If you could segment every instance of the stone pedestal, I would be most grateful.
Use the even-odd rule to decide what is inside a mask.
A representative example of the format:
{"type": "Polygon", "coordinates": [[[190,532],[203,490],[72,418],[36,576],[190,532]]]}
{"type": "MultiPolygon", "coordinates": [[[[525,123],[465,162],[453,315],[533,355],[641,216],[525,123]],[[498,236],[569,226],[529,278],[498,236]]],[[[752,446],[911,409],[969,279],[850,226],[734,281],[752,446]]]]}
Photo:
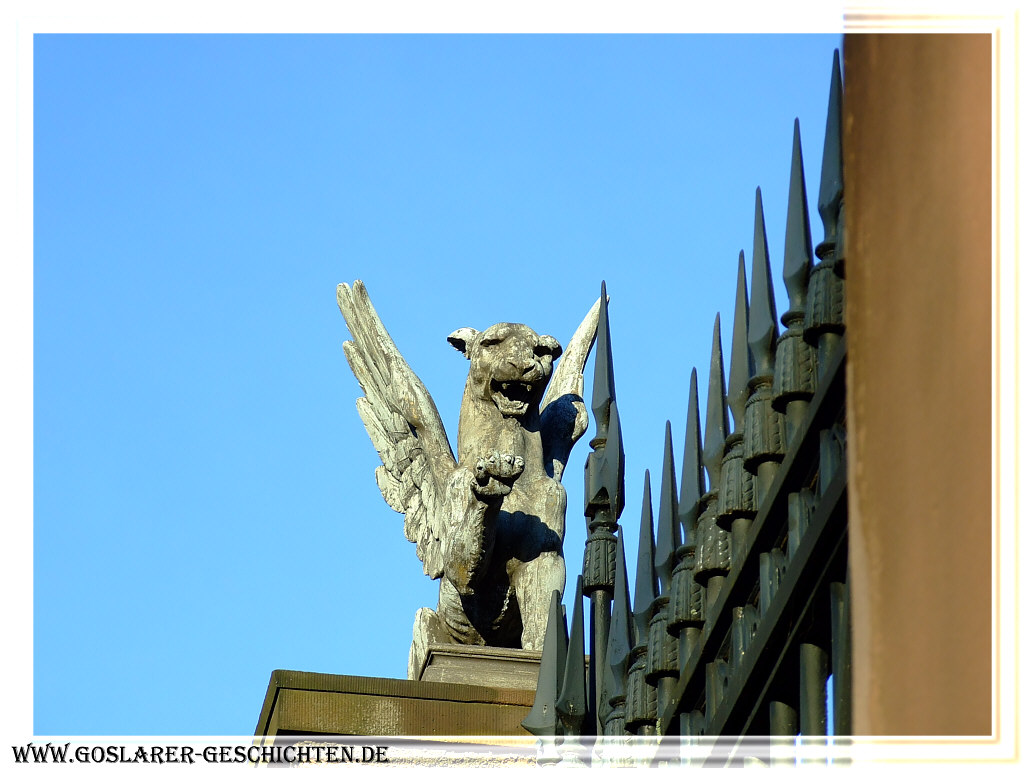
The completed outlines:
{"type": "Polygon", "coordinates": [[[416,678],[423,681],[453,683],[535,691],[537,683],[541,651],[535,651],[454,644],[437,644],[428,646],[425,660],[416,678]]]}
{"type": "MultiPolygon", "coordinates": [[[[532,707],[534,691],[522,688],[461,684],[431,680],[401,680],[278,670],[273,672],[255,733],[257,737],[312,735],[391,736],[529,736],[520,724],[532,707]]],[[[423,668],[441,677],[467,675],[466,668],[493,668],[496,659],[474,653],[459,661],[457,656],[441,650],[423,668]]],[[[521,677],[523,672],[505,672],[501,679],[521,677]]]]}

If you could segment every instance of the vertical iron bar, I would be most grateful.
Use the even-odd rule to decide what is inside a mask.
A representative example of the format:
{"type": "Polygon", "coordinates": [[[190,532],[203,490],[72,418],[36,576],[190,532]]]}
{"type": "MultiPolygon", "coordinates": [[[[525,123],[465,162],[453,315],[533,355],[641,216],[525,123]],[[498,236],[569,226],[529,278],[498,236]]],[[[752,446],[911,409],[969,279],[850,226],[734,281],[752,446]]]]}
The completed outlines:
{"type": "Polygon", "coordinates": [[[830,584],[831,598],[831,615],[834,735],[852,735],[852,715],[851,698],[852,694],[849,595],[847,583],[834,582],[830,584]]]}
{"type": "MultiPolygon", "coordinates": [[[[657,568],[660,559],[654,543],[650,475],[648,470],[645,474],[644,498],[637,566],[637,582],[635,610],[639,615],[641,600],[649,604],[649,608],[644,611],[650,614],[647,633],[648,652],[646,674],[647,683],[657,688],[656,722],[660,723],[666,712],[675,681],[678,677],[678,641],[675,635],[669,633],[667,627],[670,617],[670,603],[671,569],[674,553],[673,543],[678,542],[678,524],[673,520],[675,530],[670,532],[669,551],[663,553],[668,561],[667,566],[660,568],[666,585],[659,591],[659,575],[657,568]]],[[[675,501],[674,494],[675,482],[670,443],[668,443],[663,474],[669,473],[670,505],[675,501]]],[[[669,424],[666,424],[666,438],[670,440],[669,424]]],[[[663,504],[666,479],[663,475],[663,504]]]]}
{"type": "MultiPolygon", "coordinates": [[[[731,559],[740,562],[746,550],[746,537],[750,522],[756,513],[754,478],[744,466],[745,440],[745,410],[748,397],[747,384],[751,376],[751,357],[748,342],[749,313],[744,254],[741,249],[739,256],[727,400],[733,423],[733,430],[726,439],[719,493],[719,525],[730,532],[731,559]]],[[[706,605],[712,605],[710,595],[706,605]]]]}
{"type": "Polygon", "coordinates": [[[713,606],[730,567],[731,557],[728,532],[718,523],[719,511],[716,497],[712,498],[706,491],[704,472],[696,370],[692,368],[690,379],[687,420],[684,441],[683,463],[679,507],[684,529],[691,529],[696,519],[694,579],[706,588],[706,606],[713,606]]]}
{"type": "Polygon", "coordinates": [[[748,341],[754,366],[753,375],[746,386],[750,394],[745,407],[745,418],[744,464],[749,472],[756,474],[757,481],[756,505],[760,507],[786,451],[786,437],[785,420],[771,405],[777,340],[778,336],[774,295],[764,222],[761,191],[758,186],[755,195],[754,253],[752,269],[748,341]]]}
{"type": "Polygon", "coordinates": [[[769,735],[773,738],[769,750],[769,763],[774,768],[794,765],[794,755],[787,756],[781,747],[795,747],[794,737],[799,733],[800,726],[799,713],[799,654],[793,648],[782,659],[777,673],[769,691],[768,714],[769,735]]]}
{"type": "MultiPolygon", "coordinates": [[[[617,522],[624,505],[624,455],[615,395],[606,285],[602,282],[592,403],[597,432],[590,444],[592,449],[585,466],[585,513],[588,523],[588,536],[585,547],[583,592],[591,601],[591,674],[589,696],[592,711],[597,711],[598,700],[604,685],[605,651],[608,643],[614,573],[617,522]]],[[[601,727],[599,718],[596,725],[599,734],[601,727]]]]}
{"type": "Polygon", "coordinates": [[[625,723],[627,731],[644,736],[653,735],[657,716],[657,690],[648,680],[649,660],[651,656],[651,619],[655,609],[654,603],[657,593],[657,577],[655,571],[649,475],[648,471],[645,475],[645,487],[633,606],[633,614],[635,634],[634,643],[628,658],[629,667],[626,682],[625,723]]]}
{"type": "Polygon", "coordinates": [[[796,736],[799,732],[799,717],[796,709],[788,703],[778,700],[774,700],[769,703],[770,709],[770,736],[796,736]]]}
{"type": "Polygon", "coordinates": [[[628,660],[633,643],[634,630],[629,600],[628,578],[623,551],[621,534],[617,539],[615,561],[614,610],[611,617],[602,686],[600,690],[598,714],[601,728],[599,732],[610,736],[621,736],[625,734],[624,720],[625,714],[626,688],[625,684],[628,660]]]}
{"type": "Polygon", "coordinates": [[[813,396],[817,379],[815,350],[804,340],[804,321],[808,279],[811,261],[811,242],[799,126],[799,120],[794,120],[794,129],[783,270],[784,281],[791,305],[781,318],[786,330],[778,340],[773,391],[773,407],[786,415],[787,440],[791,442],[804,417],[808,402],[813,396]]]}
{"type": "Polygon", "coordinates": [[[560,748],[561,765],[572,766],[582,766],[585,749],[579,738],[587,716],[586,666],[584,651],[582,574],[577,579],[571,628],[569,635],[564,674],[560,692],[555,704],[555,708],[564,737],[560,748]]]}
{"type": "Polygon", "coordinates": [[[808,310],[804,335],[808,342],[818,348],[818,376],[823,375],[844,328],[845,305],[843,235],[845,224],[843,167],[842,154],[842,84],[838,49],[833,56],[832,74],[827,117],[818,203],[818,208],[824,227],[824,241],[814,250],[820,261],[811,270],[808,289],[808,310]]]}
{"type": "Polygon", "coordinates": [[[774,737],[769,748],[769,765],[773,768],[780,768],[795,765],[795,760],[791,758],[784,760],[778,753],[777,749],[783,745],[775,739],[787,738],[792,741],[784,742],[789,746],[795,745],[795,738],[799,732],[799,716],[796,708],[787,702],[779,700],[771,700],[769,704],[769,724],[770,736],[774,737]]]}
{"type": "MultiPolygon", "coordinates": [[[[588,689],[588,709],[593,712],[600,706],[598,701],[600,693],[606,683],[603,678],[606,670],[605,653],[599,646],[600,638],[609,636],[611,605],[612,601],[609,592],[603,589],[596,589],[587,595],[590,600],[590,666],[591,672],[588,689]]],[[[595,721],[595,728],[598,735],[603,733],[601,722],[598,717],[595,721]]]]}
{"type": "Polygon", "coordinates": [[[828,652],[817,644],[807,642],[800,644],[800,731],[802,735],[821,736],[826,735],[826,684],[828,673],[828,652]]]}
{"type": "Polygon", "coordinates": [[[560,725],[555,706],[564,674],[568,643],[565,619],[561,604],[561,596],[557,590],[552,590],[544,644],[538,672],[538,681],[533,706],[522,722],[522,726],[531,733],[540,737],[557,735],[560,725]]]}
{"type": "Polygon", "coordinates": [[[563,734],[580,736],[586,713],[586,692],[585,688],[586,668],[584,656],[583,613],[582,575],[577,580],[571,629],[568,638],[564,672],[558,697],[555,703],[555,709],[562,724],[563,734]]]}

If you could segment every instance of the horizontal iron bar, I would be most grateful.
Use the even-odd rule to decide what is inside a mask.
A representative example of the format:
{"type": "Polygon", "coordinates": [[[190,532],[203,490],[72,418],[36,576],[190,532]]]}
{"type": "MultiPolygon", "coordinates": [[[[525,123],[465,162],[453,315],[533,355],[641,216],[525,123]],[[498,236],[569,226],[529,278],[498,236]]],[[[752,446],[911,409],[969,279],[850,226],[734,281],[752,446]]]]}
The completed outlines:
{"type": "Polygon", "coordinates": [[[700,651],[690,657],[667,703],[668,722],[661,712],[660,733],[678,734],[678,714],[696,708],[700,701],[706,682],[704,665],[713,660],[731,627],[733,607],[745,604],[759,577],[759,554],[772,548],[781,531],[788,526],[788,493],[799,489],[792,486],[797,482],[802,483],[818,464],[819,441],[818,432],[833,425],[845,402],[845,380],[846,340],[842,337],[815,394],[810,402],[803,422],[794,437],[794,443],[781,464],[763,504],[752,522],[746,538],[747,544],[745,558],[730,570],[715,605],[710,607],[702,634],[700,651]]]}

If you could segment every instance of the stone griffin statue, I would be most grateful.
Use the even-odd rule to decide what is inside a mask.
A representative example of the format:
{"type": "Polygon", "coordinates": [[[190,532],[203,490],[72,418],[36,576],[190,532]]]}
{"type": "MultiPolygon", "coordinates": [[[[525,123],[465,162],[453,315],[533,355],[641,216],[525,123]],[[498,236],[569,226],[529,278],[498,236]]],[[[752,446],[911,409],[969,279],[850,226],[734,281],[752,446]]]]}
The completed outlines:
{"type": "Polygon", "coordinates": [[[581,376],[596,333],[600,301],[594,304],[563,353],[556,339],[521,324],[499,323],[481,331],[461,327],[447,338],[470,362],[461,408],[456,460],[432,397],[400,353],[377,314],[361,281],[338,285],[337,301],[353,339],[344,343],[344,353],[365,395],[356,400],[358,411],[383,464],[376,471],[376,480],[388,505],[405,515],[404,534],[414,543],[425,574],[440,581],[437,611],[422,607],[416,614],[409,663],[409,677],[416,677],[430,644],[456,643],[530,649],[542,648],[552,589],[564,590],[565,572],[562,547],[567,499],[560,479],[572,447],[589,425],[581,376]]]}

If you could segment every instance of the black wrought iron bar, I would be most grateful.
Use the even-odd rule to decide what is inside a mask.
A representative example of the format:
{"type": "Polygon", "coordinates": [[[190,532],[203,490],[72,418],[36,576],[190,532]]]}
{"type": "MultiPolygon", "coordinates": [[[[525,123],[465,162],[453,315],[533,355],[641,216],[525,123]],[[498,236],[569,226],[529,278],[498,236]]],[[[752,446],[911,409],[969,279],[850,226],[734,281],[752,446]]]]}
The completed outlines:
{"type": "MultiPolygon", "coordinates": [[[[678,676],[678,661],[679,643],[676,635],[669,633],[668,626],[671,616],[670,594],[671,580],[671,569],[662,568],[661,575],[666,576],[664,587],[659,590],[658,558],[653,535],[653,514],[650,503],[650,475],[648,471],[645,475],[645,502],[642,512],[641,528],[637,567],[639,592],[640,580],[651,587],[651,618],[649,623],[646,679],[648,684],[657,687],[657,700],[656,725],[678,676]]],[[[666,503],[665,496],[666,484],[664,474],[668,473],[669,493],[674,497],[667,502],[671,507],[675,502],[674,495],[675,481],[669,427],[666,423],[666,454],[664,459],[662,505],[666,503]]],[[[673,532],[675,541],[678,541],[678,523],[675,523],[673,532]]],[[[671,555],[668,559],[670,567],[674,559],[671,555]]]]}
{"type": "Polygon", "coordinates": [[[611,736],[625,736],[626,675],[628,670],[628,658],[633,645],[634,629],[629,599],[628,578],[623,551],[622,536],[616,538],[614,610],[611,617],[602,687],[600,691],[599,712],[602,733],[611,736]]]}
{"type": "Polygon", "coordinates": [[[733,429],[726,439],[720,480],[718,525],[730,533],[729,542],[732,551],[738,559],[746,549],[746,536],[750,523],[757,511],[754,476],[745,468],[745,411],[749,393],[747,386],[752,374],[751,354],[748,342],[749,313],[744,254],[741,249],[739,255],[727,400],[733,421],[733,429]]]}
{"type": "MultiPolygon", "coordinates": [[[[584,555],[583,592],[590,600],[591,636],[591,669],[589,695],[590,711],[596,712],[605,668],[605,653],[608,643],[614,575],[617,522],[624,505],[624,454],[615,394],[606,287],[602,281],[595,361],[592,409],[596,422],[596,435],[591,441],[592,452],[587,458],[585,469],[585,513],[588,523],[588,533],[584,555]]],[[[597,719],[597,731],[601,733],[601,723],[597,719]]]]}
{"type": "Polygon", "coordinates": [[[744,425],[744,464],[747,470],[756,476],[756,502],[759,507],[787,450],[785,418],[772,407],[775,362],[778,333],[774,294],[764,221],[761,191],[759,187],[755,191],[754,245],[750,297],[750,311],[748,341],[754,369],[747,386],[749,394],[745,408],[744,425]]]}
{"type": "Polygon", "coordinates": [[[799,732],[799,716],[795,707],[787,702],[779,700],[769,701],[770,723],[770,736],[796,736],[799,732]]]}
{"type": "Polygon", "coordinates": [[[644,645],[635,645],[629,657],[630,665],[627,678],[626,713],[625,723],[627,732],[643,736],[655,736],[657,716],[657,689],[647,683],[646,674],[648,647],[644,645]]]}
{"type": "Polygon", "coordinates": [[[584,651],[582,574],[577,580],[572,621],[567,644],[567,651],[561,687],[555,706],[564,734],[577,736],[581,734],[587,711],[585,683],[586,677],[586,665],[584,651]]]}
{"type": "Polygon", "coordinates": [[[650,472],[645,470],[645,483],[641,514],[641,525],[638,550],[633,608],[634,625],[636,632],[636,640],[631,654],[626,707],[626,725],[628,730],[643,735],[653,735],[657,709],[655,684],[650,681],[650,662],[658,628],[651,625],[658,610],[656,603],[658,593],[653,532],[653,515],[651,503],[650,472]]]}
{"type": "Polygon", "coordinates": [[[728,532],[718,524],[719,512],[717,499],[707,495],[705,485],[696,372],[693,368],[690,379],[687,418],[684,445],[682,480],[680,490],[679,513],[685,529],[690,519],[696,519],[696,563],[694,568],[695,580],[706,588],[706,601],[708,605],[714,604],[725,576],[730,568],[731,550],[728,532]]]}
{"type": "Polygon", "coordinates": [[[806,298],[811,260],[811,241],[799,125],[799,120],[794,120],[794,129],[783,270],[783,277],[789,299],[789,308],[780,318],[787,329],[778,340],[772,405],[776,410],[785,414],[787,437],[791,439],[804,416],[808,402],[813,395],[817,378],[817,357],[814,350],[803,337],[806,298]]]}
{"type": "Polygon", "coordinates": [[[833,730],[836,735],[848,735],[852,733],[852,716],[851,637],[848,581],[837,582],[830,583],[833,693],[833,730]]]}
{"type": "Polygon", "coordinates": [[[824,227],[824,238],[814,251],[820,260],[811,270],[808,289],[808,304],[804,335],[806,340],[817,348],[819,375],[827,360],[835,354],[839,339],[844,331],[845,298],[843,232],[845,228],[844,190],[842,150],[842,83],[838,49],[833,58],[818,204],[818,208],[824,227]]]}
{"type": "Polygon", "coordinates": [[[803,642],[799,646],[800,662],[800,733],[809,736],[822,736],[826,734],[827,705],[826,696],[826,687],[829,665],[828,650],[815,642],[803,642]]]}
{"type": "MultiPolygon", "coordinates": [[[[682,521],[683,541],[679,545],[679,499],[676,493],[675,470],[670,423],[666,423],[666,430],[662,477],[662,488],[657,547],[658,571],[662,588],[670,593],[668,632],[677,638],[677,669],[676,678],[690,656],[697,652],[705,611],[705,588],[695,579],[696,557],[696,521],[691,513],[682,521]]],[[[680,722],[672,725],[667,721],[673,717],[671,698],[676,682],[666,683],[666,693],[659,701],[659,732],[664,733],[679,731],[683,735],[699,735],[703,725],[702,715],[697,711],[680,715],[680,722]]]]}
{"type": "Polygon", "coordinates": [[[543,649],[539,667],[537,687],[532,708],[522,722],[522,726],[531,733],[539,737],[554,736],[560,732],[560,723],[555,704],[563,681],[568,644],[566,624],[561,602],[561,594],[553,589],[550,602],[543,649]]]}
{"type": "MultiPolygon", "coordinates": [[[[817,392],[809,404],[805,420],[795,437],[795,445],[791,446],[757,516],[750,527],[749,538],[751,551],[770,551],[787,515],[788,494],[792,484],[802,485],[809,478],[797,476],[796,467],[812,472],[817,462],[817,433],[832,422],[844,403],[845,342],[841,341],[835,357],[826,368],[817,392]]],[[[688,659],[669,703],[671,715],[669,720],[698,706],[704,683],[703,665],[712,660],[731,625],[731,606],[743,604],[757,583],[759,564],[747,558],[741,567],[734,568],[728,576],[718,603],[708,607],[699,650],[688,659]]]]}

